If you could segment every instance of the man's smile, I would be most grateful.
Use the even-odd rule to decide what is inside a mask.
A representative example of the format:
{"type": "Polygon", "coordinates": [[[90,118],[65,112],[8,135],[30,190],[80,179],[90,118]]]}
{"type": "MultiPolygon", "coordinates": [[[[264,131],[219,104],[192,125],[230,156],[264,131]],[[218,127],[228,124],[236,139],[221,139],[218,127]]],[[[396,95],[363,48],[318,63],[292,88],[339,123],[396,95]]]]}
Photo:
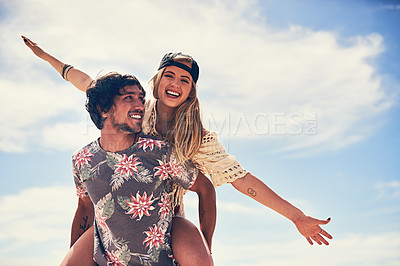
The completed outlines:
{"type": "Polygon", "coordinates": [[[143,116],[143,113],[141,112],[131,112],[128,114],[130,118],[138,120],[142,120],[143,116]]]}

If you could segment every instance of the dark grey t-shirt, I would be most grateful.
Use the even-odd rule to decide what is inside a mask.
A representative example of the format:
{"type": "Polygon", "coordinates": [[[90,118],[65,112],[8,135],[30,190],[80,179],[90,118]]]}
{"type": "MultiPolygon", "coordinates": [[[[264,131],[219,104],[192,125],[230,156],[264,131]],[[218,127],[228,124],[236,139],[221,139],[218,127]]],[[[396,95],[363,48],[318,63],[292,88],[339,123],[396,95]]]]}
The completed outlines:
{"type": "Polygon", "coordinates": [[[73,172],[78,196],[82,197],[89,196],[94,205],[95,213],[95,240],[94,259],[100,265],[175,265],[171,249],[170,232],[173,213],[172,203],[173,191],[173,183],[178,184],[188,190],[193,184],[197,176],[197,169],[188,164],[182,165],[174,158],[172,150],[166,142],[146,136],[140,136],[136,144],[123,151],[115,153],[104,151],[99,144],[99,139],[93,142],[73,154],[73,172]]]}

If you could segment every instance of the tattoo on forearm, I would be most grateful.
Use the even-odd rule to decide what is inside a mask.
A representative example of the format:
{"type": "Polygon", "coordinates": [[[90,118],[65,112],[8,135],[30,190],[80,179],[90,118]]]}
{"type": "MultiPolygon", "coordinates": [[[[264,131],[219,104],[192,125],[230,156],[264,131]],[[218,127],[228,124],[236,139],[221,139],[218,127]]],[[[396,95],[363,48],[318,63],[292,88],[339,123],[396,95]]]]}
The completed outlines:
{"type": "Polygon", "coordinates": [[[84,232],[90,228],[90,224],[88,222],[89,219],[88,218],[90,217],[86,216],[84,217],[83,218],[83,223],[80,224],[80,228],[82,229],[82,234],[80,234],[80,236],[83,235],[84,232]]]}
{"type": "Polygon", "coordinates": [[[247,191],[248,192],[250,196],[255,197],[256,197],[257,193],[253,188],[248,188],[247,191]]]}

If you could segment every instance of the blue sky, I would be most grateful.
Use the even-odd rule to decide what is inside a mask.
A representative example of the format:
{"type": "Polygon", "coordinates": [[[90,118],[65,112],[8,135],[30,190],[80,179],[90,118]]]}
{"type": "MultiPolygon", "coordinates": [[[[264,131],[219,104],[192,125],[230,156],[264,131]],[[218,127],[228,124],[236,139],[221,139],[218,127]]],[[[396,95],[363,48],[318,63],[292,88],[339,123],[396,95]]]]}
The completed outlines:
{"type": "MultiPolygon", "coordinates": [[[[1,171],[0,202],[0,265],[56,265],[68,250],[70,225],[76,205],[71,172],[71,153],[99,135],[84,110],[85,96],[62,79],[49,65],[33,56],[18,36],[24,34],[64,61],[88,72],[92,77],[112,71],[135,74],[145,86],[164,53],[171,51],[181,51],[194,55],[200,66],[199,93],[205,126],[217,132],[223,144],[245,167],[285,198],[310,215],[323,219],[331,217],[333,221],[324,228],[334,236],[329,247],[310,246],[297,232],[291,222],[240,194],[227,184],[217,188],[218,218],[214,241],[213,253],[216,265],[378,265],[398,265],[400,261],[400,129],[399,113],[400,71],[400,1],[319,1],[315,0],[287,1],[168,1],[99,1],[0,0],[0,88],[2,96],[0,100],[0,167],[1,171]]],[[[196,197],[190,193],[185,196],[187,217],[197,224],[196,197]]]]}

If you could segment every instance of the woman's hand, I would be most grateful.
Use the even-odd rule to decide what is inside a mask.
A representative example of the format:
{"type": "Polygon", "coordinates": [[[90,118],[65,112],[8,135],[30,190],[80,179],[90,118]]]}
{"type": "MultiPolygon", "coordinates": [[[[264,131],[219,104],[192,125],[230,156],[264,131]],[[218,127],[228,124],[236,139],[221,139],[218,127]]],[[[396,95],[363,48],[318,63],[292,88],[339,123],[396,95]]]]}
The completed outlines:
{"type": "Polygon", "coordinates": [[[24,42],[32,51],[36,56],[46,61],[64,78],[68,81],[72,83],[75,87],[84,92],[86,92],[87,89],[92,82],[93,81],[90,76],[80,70],[73,68],[69,68],[66,72],[65,70],[68,65],[63,63],[63,62],[51,55],[46,52],[41,48],[37,44],[24,36],[20,36],[23,38],[24,42]]]}
{"type": "Polygon", "coordinates": [[[46,58],[45,58],[48,54],[41,49],[37,44],[26,37],[24,36],[20,36],[23,38],[24,42],[25,43],[27,47],[31,49],[35,55],[44,60],[46,60],[46,58]]]}
{"type": "Polygon", "coordinates": [[[334,238],[332,236],[320,227],[320,225],[324,225],[329,223],[331,219],[329,218],[326,220],[322,220],[316,219],[312,217],[307,216],[303,216],[297,219],[298,220],[293,221],[296,226],[298,230],[307,240],[311,245],[313,245],[313,241],[320,245],[325,244],[325,245],[329,245],[328,240],[327,242],[326,238],[330,239],[334,238]]]}

